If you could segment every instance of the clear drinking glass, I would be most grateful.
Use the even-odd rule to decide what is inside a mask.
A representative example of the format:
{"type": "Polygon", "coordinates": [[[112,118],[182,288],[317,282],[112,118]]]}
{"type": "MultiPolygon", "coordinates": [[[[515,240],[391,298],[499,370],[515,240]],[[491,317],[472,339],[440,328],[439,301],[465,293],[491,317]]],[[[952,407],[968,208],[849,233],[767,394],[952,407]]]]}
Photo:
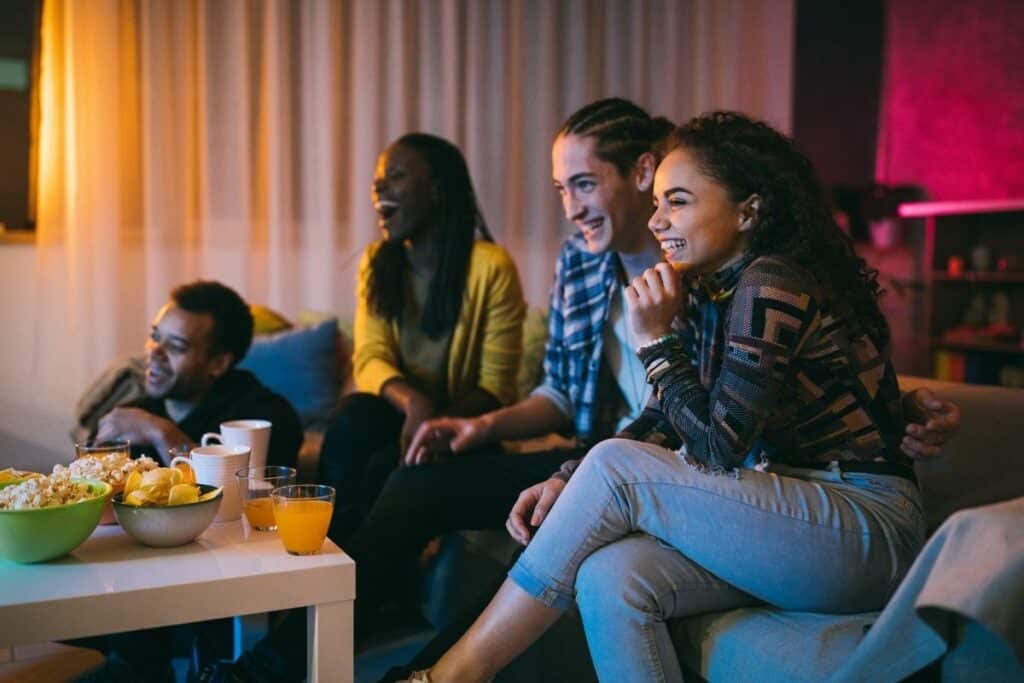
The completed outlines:
{"type": "Polygon", "coordinates": [[[335,497],[335,488],[323,485],[303,484],[285,486],[273,490],[271,495],[273,503],[274,516],[278,527],[278,533],[287,552],[296,555],[316,554],[320,552],[330,523],[335,497]]]}
{"type": "Polygon", "coordinates": [[[76,459],[84,457],[99,457],[114,454],[122,454],[126,457],[130,457],[131,453],[130,441],[126,440],[104,440],[104,441],[92,439],[86,441],[75,443],[75,455],[76,459]]]}
{"type": "MultiPolygon", "coordinates": [[[[74,444],[75,450],[75,460],[90,458],[104,458],[111,455],[123,455],[126,459],[131,457],[131,448],[129,440],[99,440],[93,439],[74,444]]],[[[112,485],[112,495],[105,507],[99,523],[104,526],[116,523],[112,505],[112,498],[124,489],[124,480],[116,481],[110,481],[108,476],[103,476],[102,478],[112,485]]],[[[83,463],[79,464],[85,472],[89,472],[101,467],[98,463],[83,463]]],[[[72,471],[76,470],[78,466],[75,466],[72,471]]],[[[107,468],[101,468],[104,472],[107,468]]]]}
{"type": "Polygon", "coordinates": [[[235,473],[245,516],[253,530],[270,531],[277,529],[271,496],[274,489],[294,484],[297,472],[295,468],[278,466],[245,467],[235,473]]]}

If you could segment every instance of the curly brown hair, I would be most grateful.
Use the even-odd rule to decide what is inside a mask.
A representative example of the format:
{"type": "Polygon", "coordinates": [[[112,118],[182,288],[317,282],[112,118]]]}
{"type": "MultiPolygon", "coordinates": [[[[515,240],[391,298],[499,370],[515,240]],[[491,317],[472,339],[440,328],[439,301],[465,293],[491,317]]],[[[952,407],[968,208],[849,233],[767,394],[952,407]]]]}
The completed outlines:
{"type": "Polygon", "coordinates": [[[889,346],[890,334],[888,324],[877,303],[884,291],[877,282],[877,272],[855,253],[852,241],[837,225],[820,181],[810,160],[796,148],[792,140],[765,123],[736,112],[716,111],[691,119],[673,133],[672,147],[683,147],[693,155],[702,172],[725,187],[733,202],[741,202],[755,194],[761,198],[749,248],[756,255],[778,254],[790,258],[809,271],[822,287],[830,304],[852,309],[852,323],[861,327],[880,349],[889,346]]]}

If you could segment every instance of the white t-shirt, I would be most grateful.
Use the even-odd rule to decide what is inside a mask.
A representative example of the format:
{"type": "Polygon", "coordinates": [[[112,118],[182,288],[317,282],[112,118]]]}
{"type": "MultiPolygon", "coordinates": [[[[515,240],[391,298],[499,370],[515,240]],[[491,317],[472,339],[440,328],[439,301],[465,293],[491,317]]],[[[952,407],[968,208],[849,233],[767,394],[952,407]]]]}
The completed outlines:
{"type": "Polygon", "coordinates": [[[636,347],[635,338],[629,327],[625,312],[625,286],[620,286],[609,307],[609,320],[604,332],[604,352],[610,368],[624,397],[627,408],[626,414],[617,422],[616,431],[619,431],[639,417],[652,394],[653,387],[647,383],[645,369],[635,352],[636,347]]]}

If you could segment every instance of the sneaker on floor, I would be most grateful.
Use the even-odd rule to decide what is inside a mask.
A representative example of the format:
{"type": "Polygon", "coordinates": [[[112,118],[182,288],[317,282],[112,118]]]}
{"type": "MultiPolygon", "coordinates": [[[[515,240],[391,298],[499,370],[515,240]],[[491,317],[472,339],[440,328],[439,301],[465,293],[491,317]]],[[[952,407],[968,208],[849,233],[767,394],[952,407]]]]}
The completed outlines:
{"type": "Polygon", "coordinates": [[[207,666],[197,675],[190,677],[189,683],[298,683],[303,677],[289,673],[285,661],[274,653],[269,653],[257,648],[245,653],[234,662],[222,662],[207,666]]]}

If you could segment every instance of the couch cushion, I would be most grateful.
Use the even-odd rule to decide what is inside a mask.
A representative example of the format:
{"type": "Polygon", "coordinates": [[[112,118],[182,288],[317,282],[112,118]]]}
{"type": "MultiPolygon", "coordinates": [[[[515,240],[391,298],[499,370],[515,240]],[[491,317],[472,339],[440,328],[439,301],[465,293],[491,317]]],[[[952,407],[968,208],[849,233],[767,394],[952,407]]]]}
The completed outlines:
{"type": "Polygon", "coordinates": [[[315,326],[296,329],[255,338],[247,355],[238,366],[252,372],[271,390],[284,396],[298,412],[304,424],[326,417],[335,406],[339,395],[340,379],[338,364],[338,331],[336,319],[329,319],[315,326]]]}
{"type": "Polygon", "coordinates": [[[259,304],[250,304],[250,311],[253,317],[253,331],[254,335],[263,335],[276,333],[289,329],[293,327],[292,323],[280,313],[266,306],[259,304]]]}
{"type": "Polygon", "coordinates": [[[915,467],[924,503],[929,532],[935,529],[956,510],[1004,501],[1024,495],[1024,451],[1017,428],[1024,413],[1024,390],[982,385],[961,384],[908,376],[900,376],[900,390],[908,391],[921,387],[929,388],[939,397],[955,402],[961,409],[961,429],[947,444],[939,457],[915,463],[915,467]]]}
{"type": "Polygon", "coordinates": [[[879,612],[850,615],[830,615],[800,612],[786,612],[769,608],[743,608],[670,622],[670,630],[682,665],[710,681],[751,682],[815,682],[825,680],[846,660],[863,637],[867,627],[877,619],[879,612]]]}

